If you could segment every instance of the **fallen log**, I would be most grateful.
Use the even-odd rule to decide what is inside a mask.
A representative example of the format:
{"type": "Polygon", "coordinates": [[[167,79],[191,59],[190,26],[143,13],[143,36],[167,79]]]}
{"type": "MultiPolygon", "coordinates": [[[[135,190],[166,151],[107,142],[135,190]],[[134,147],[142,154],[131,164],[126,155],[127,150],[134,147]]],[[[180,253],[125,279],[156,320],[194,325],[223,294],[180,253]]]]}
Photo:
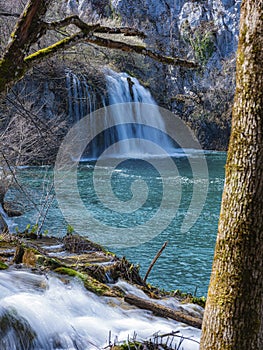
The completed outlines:
{"type": "Polygon", "coordinates": [[[156,303],[148,300],[146,300],[131,294],[127,294],[124,298],[125,301],[130,304],[133,305],[137,306],[139,308],[151,311],[157,316],[165,317],[166,318],[170,318],[179,322],[186,323],[186,324],[196,328],[201,329],[202,323],[202,319],[197,317],[194,317],[184,313],[181,311],[177,311],[171,308],[156,303]]]}

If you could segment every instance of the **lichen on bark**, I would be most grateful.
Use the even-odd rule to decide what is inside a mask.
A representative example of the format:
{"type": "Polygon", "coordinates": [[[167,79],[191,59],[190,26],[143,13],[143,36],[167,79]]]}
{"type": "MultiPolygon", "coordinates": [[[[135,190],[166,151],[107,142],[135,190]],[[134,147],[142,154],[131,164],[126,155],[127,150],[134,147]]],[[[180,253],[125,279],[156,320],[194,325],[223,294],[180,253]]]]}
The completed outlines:
{"type": "Polygon", "coordinates": [[[247,0],[242,3],[240,37],[237,58],[237,84],[233,111],[232,128],[226,168],[226,178],[221,210],[213,267],[206,306],[200,350],[210,350],[214,349],[227,350],[262,350],[263,338],[263,317],[262,313],[263,301],[263,187],[262,179],[263,173],[263,73],[262,65],[263,59],[263,1],[247,0]]]}

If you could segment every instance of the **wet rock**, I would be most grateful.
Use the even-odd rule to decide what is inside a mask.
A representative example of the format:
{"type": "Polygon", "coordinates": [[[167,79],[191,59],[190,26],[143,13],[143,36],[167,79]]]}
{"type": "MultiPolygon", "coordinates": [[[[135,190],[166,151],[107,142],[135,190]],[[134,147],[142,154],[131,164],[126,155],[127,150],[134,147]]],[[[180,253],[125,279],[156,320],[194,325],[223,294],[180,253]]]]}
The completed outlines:
{"type": "Polygon", "coordinates": [[[15,253],[13,258],[13,262],[16,264],[18,264],[22,263],[24,252],[25,251],[23,246],[20,244],[18,244],[16,248],[15,253]]]}
{"type": "Polygon", "coordinates": [[[4,205],[4,209],[8,217],[17,217],[23,215],[23,213],[22,209],[18,207],[15,203],[9,202],[5,202],[4,205]]]}
{"type": "Polygon", "coordinates": [[[36,337],[36,334],[26,319],[19,315],[18,315],[16,311],[12,309],[7,310],[0,310],[0,349],[5,350],[14,349],[14,340],[15,342],[15,350],[30,350],[34,349],[34,341],[36,337]]]}
{"type": "Polygon", "coordinates": [[[8,232],[8,228],[6,223],[1,214],[0,215],[0,232],[8,232]]]}

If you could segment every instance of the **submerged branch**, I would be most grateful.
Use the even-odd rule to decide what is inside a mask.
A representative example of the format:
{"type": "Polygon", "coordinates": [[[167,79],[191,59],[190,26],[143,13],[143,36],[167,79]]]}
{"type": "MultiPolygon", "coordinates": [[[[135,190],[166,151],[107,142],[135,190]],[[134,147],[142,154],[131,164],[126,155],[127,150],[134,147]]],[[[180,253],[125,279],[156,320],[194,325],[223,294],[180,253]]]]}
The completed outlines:
{"type": "Polygon", "coordinates": [[[166,247],[168,243],[168,241],[166,241],[161,248],[157,253],[153,260],[152,261],[147,271],[143,280],[145,283],[147,279],[149,274],[151,271],[154,265],[158,259],[161,255],[163,251],[166,247]]]}

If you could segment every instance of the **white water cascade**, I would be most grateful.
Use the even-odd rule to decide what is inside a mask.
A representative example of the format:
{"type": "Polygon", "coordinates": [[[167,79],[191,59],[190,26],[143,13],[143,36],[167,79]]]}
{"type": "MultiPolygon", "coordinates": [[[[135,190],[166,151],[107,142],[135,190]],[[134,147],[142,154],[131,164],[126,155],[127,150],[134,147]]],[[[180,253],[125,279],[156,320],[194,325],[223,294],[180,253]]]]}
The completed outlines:
{"type": "MultiPolygon", "coordinates": [[[[106,68],[104,72],[106,83],[106,94],[98,96],[98,91],[96,92],[89,85],[84,76],[78,76],[69,71],[66,72],[68,96],[68,108],[69,118],[72,122],[76,123],[86,115],[96,110],[99,106],[116,105],[120,105],[114,113],[114,128],[110,122],[107,113],[107,109],[105,109],[105,113],[103,129],[103,135],[94,140],[89,148],[88,154],[84,157],[91,158],[97,158],[99,154],[112,145],[125,140],[122,145],[118,154],[112,156],[125,156],[140,157],[149,155],[151,152],[143,140],[148,140],[162,147],[169,152],[173,146],[167,135],[159,130],[165,130],[163,119],[159,111],[156,103],[148,90],[142,86],[136,78],[132,77],[125,73],[118,73],[106,68]],[[143,112],[139,104],[140,102],[144,104],[149,104],[156,107],[154,125],[150,128],[147,121],[148,117],[147,113],[143,112]],[[124,114],[132,122],[128,124],[124,122],[124,114]]],[[[96,134],[96,118],[94,118],[89,126],[95,136],[96,134]]]]}
{"type": "MultiPolygon", "coordinates": [[[[133,140],[123,143],[121,151],[123,155],[134,156],[145,156],[149,155],[149,149],[142,140],[148,140],[159,145],[167,150],[171,150],[172,146],[166,134],[159,131],[165,129],[163,119],[158,110],[158,107],[149,90],[143,87],[136,78],[131,78],[127,73],[117,73],[109,69],[106,74],[107,87],[110,105],[116,104],[120,104],[120,107],[114,115],[115,122],[118,126],[115,134],[112,140],[112,134],[107,136],[111,138],[110,140],[105,139],[106,144],[117,142],[120,140],[133,140]],[[137,105],[130,104],[131,102],[148,104],[156,106],[155,116],[156,115],[154,128],[147,127],[148,121],[148,115],[137,105]],[[129,115],[132,121],[133,121],[131,125],[122,125],[124,112],[129,115]],[[121,105],[125,103],[124,109],[121,105]]],[[[105,128],[107,128],[107,118],[105,121],[105,128]]]]}
{"type": "MultiPolygon", "coordinates": [[[[175,332],[176,336],[170,338],[169,342],[171,349],[198,350],[199,346],[200,331],[196,329],[171,320],[153,316],[150,312],[133,308],[119,299],[113,298],[99,297],[85,290],[81,283],[74,280],[66,284],[56,277],[34,274],[21,270],[13,269],[0,273],[0,350],[94,350],[103,349],[114,343],[118,344],[128,339],[133,339],[135,334],[138,341],[152,338],[154,333],[163,334],[175,332]]],[[[141,297],[148,298],[143,292],[123,282],[119,282],[118,286],[129,293],[137,294],[141,297]]],[[[201,312],[197,306],[183,306],[193,313],[201,312]]],[[[177,303],[168,299],[165,303],[172,307],[178,308],[177,303]]]]}

